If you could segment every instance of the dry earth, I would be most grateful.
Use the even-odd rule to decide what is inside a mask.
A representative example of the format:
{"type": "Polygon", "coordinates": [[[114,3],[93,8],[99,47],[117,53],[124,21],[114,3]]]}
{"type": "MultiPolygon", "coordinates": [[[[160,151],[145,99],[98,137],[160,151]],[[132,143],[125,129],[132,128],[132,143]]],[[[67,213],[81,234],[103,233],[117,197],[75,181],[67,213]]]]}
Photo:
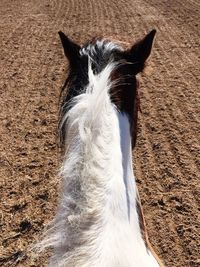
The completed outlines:
{"type": "Polygon", "coordinates": [[[158,33],[150,63],[153,70],[150,75],[143,74],[140,91],[141,97],[141,108],[138,140],[134,158],[137,181],[147,222],[151,242],[168,267],[200,266],[200,246],[199,242],[200,224],[200,192],[199,188],[200,164],[200,90],[199,86],[200,52],[199,42],[200,26],[200,4],[198,0],[165,0],[161,1],[151,0],[121,0],[117,1],[57,0],[30,1],[24,0],[0,0],[0,40],[1,46],[0,63],[0,145],[0,200],[0,234],[1,238],[0,251],[0,266],[45,266],[45,256],[34,264],[26,254],[27,247],[39,237],[44,225],[48,223],[55,213],[56,207],[58,181],[56,175],[59,159],[59,155],[56,143],[56,133],[59,92],[65,77],[66,63],[58,36],[57,31],[62,30],[75,40],[81,43],[96,35],[101,35],[123,41],[130,44],[151,29],[156,28],[158,33]]]}

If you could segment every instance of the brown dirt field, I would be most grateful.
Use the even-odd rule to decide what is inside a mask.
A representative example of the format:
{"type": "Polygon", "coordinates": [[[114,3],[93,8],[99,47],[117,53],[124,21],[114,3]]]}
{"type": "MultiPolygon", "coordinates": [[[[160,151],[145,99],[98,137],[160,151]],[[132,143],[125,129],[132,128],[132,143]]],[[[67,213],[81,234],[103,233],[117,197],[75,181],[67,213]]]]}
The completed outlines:
{"type": "Polygon", "coordinates": [[[56,133],[59,92],[65,77],[66,63],[58,36],[57,31],[62,30],[75,40],[81,43],[98,34],[131,44],[137,39],[153,28],[158,30],[156,41],[150,62],[152,70],[150,75],[144,74],[141,80],[141,108],[138,140],[134,158],[137,181],[147,222],[150,239],[152,244],[167,266],[171,267],[200,266],[200,215],[200,191],[199,187],[200,169],[200,60],[199,34],[200,30],[200,4],[198,0],[173,1],[139,0],[100,1],[56,0],[31,1],[23,0],[0,0],[0,41],[1,45],[0,60],[0,104],[1,108],[0,117],[0,150],[1,154],[0,161],[0,235],[1,239],[0,250],[0,266],[45,266],[45,256],[34,264],[26,254],[27,247],[40,236],[43,228],[53,217],[56,209],[58,180],[56,175],[58,167],[59,153],[56,143],[56,133]]]}

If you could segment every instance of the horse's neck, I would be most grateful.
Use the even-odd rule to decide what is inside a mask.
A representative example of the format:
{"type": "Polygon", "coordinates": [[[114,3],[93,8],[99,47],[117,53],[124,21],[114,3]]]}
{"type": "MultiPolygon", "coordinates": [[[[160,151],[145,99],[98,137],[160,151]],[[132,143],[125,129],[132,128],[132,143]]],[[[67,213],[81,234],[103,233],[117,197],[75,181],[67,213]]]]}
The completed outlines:
{"type": "MultiPolygon", "coordinates": [[[[105,228],[102,229],[102,235],[101,254],[104,259],[98,266],[125,266],[134,267],[138,266],[143,267],[159,267],[158,263],[147,248],[141,234],[140,225],[137,210],[137,199],[138,195],[132,164],[132,153],[130,129],[130,125],[128,117],[125,114],[117,113],[120,139],[120,150],[121,154],[116,160],[116,164],[122,165],[122,172],[115,176],[111,185],[110,190],[113,194],[110,199],[111,204],[108,208],[108,212],[106,220],[107,224],[105,228]]],[[[104,214],[105,218],[106,214],[104,214]]]]}
{"type": "Polygon", "coordinates": [[[100,122],[101,128],[95,128],[97,132],[92,136],[90,136],[91,143],[86,140],[82,145],[77,141],[72,147],[70,156],[64,164],[63,169],[64,184],[63,193],[60,210],[57,217],[59,242],[56,246],[56,252],[55,256],[52,260],[52,266],[60,260],[64,253],[68,253],[66,250],[69,246],[73,252],[68,260],[66,256],[66,266],[75,266],[86,267],[93,266],[97,267],[118,266],[140,267],[158,266],[152,256],[148,253],[141,236],[136,205],[137,191],[132,166],[131,141],[129,121],[128,117],[113,110],[106,120],[106,116],[103,123],[100,122]]]}

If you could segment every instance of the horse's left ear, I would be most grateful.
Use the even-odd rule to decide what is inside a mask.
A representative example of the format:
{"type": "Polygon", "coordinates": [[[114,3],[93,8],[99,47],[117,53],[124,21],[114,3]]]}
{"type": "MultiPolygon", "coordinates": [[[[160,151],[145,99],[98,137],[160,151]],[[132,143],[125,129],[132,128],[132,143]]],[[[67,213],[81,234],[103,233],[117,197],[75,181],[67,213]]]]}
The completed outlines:
{"type": "Polygon", "coordinates": [[[65,55],[68,59],[71,65],[74,65],[77,61],[79,58],[79,51],[81,47],[77,44],[71,40],[61,31],[58,32],[58,33],[60,37],[64,51],[65,55]]]}
{"type": "Polygon", "coordinates": [[[154,38],[156,33],[156,30],[155,29],[150,32],[141,40],[132,46],[126,53],[127,60],[134,64],[133,65],[134,74],[136,74],[143,71],[145,64],[146,61],[150,55],[153,43],[154,38]]]}

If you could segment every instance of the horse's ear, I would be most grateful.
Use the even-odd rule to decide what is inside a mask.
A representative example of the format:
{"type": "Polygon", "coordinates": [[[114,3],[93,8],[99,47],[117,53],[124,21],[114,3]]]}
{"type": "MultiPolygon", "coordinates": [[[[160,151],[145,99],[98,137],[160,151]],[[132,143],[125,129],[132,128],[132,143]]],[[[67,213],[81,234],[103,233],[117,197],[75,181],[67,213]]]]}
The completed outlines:
{"type": "Polygon", "coordinates": [[[58,32],[58,33],[60,37],[64,51],[65,55],[68,59],[71,64],[73,64],[78,61],[77,60],[79,57],[79,51],[81,47],[77,44],[75,43],[71,40],[61,31],[58,32]]]}
{"type": "Polygon", "coordinates": [[[135,44],[127,51],[126,52],[128,58],[127,59],[132,63],[133,63],[134,74],[136,74],[143,71],[145,64],[146,61],[150,55],[153,43],[154,38],[156,33],[156,30],[155,29],[150,32],[141,40],[135,44]]]}

